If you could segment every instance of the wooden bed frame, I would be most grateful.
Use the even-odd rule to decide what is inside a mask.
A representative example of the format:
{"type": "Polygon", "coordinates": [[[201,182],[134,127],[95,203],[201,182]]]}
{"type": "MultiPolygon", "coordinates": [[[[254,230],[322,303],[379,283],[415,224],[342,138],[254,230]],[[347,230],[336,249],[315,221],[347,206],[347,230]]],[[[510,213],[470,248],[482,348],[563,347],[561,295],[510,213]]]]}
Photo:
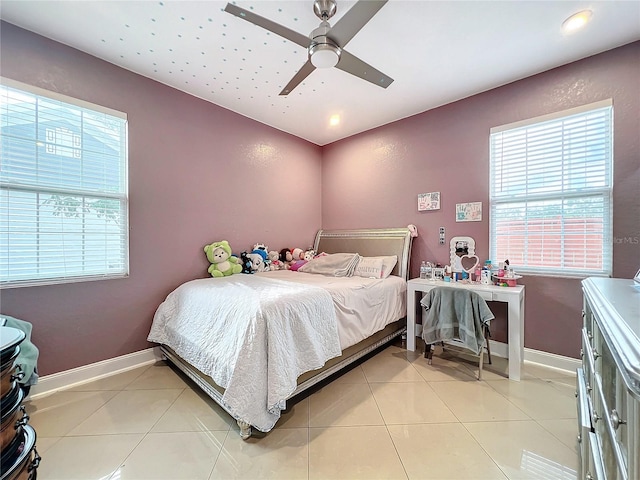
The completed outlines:
{"type": "MultiPolygon", "coordinates": [[[[314,248],[315,252],[338,253],[358,253],[363,256],[397,255],[398,261],[391,274],[408,280],[412,238],[410,232],[407,228],[390,229],[326,230],[319,230],[315,239],[314,248]]],[[[344,350],[341,356],[329,360],[323,368],[305,373],[298,378],[298,387],[288,399],[291,399],[321,382],[406,332],[406,317],[393,323],[366,339],[344,350]]],[[[229,413],[222,400],[224,389],[216,384],[211,378],[182,359],[169,346],[161,345],[160,349],[164,357],[192,380],[223,409],[229,413]]],[[[237,419],[241,437],[246,440],[252,435],[252,425],[237,419]]]]}

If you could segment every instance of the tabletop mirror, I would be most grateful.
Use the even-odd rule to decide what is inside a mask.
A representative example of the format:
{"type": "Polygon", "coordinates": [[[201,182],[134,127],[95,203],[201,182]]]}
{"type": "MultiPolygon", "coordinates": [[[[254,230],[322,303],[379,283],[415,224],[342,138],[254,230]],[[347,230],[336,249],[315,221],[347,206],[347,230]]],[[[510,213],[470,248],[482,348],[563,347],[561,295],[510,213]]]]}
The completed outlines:
{"type": "Polygon", "coordinates": [[[475,241],[472,237],[462,236],[457,236],[450,239],[450,264],[453,272],[460,272],[464,271],[468,273],[473,273],[479,262],[479,258],[475,254],[475,241]]]}

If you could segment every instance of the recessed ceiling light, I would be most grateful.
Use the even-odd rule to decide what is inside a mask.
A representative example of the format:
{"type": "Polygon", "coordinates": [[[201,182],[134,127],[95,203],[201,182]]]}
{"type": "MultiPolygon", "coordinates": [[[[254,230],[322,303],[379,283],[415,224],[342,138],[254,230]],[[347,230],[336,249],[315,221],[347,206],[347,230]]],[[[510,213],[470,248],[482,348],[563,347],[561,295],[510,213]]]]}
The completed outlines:
{"type": "Polygon", "coordinates": [[[340,122],[340,116],[336,114],[331,116],[329,122],[331,127],[332,126],[337,126],[340,122]]]}
{"type": "Polygon", "coordinates": [[[572,15],[563,22],[562,27],[562,31],[565,33],[571,33],[585,26],[590,20],[592,16],[593,12],[590,10],[583,10],[572,15]]]}

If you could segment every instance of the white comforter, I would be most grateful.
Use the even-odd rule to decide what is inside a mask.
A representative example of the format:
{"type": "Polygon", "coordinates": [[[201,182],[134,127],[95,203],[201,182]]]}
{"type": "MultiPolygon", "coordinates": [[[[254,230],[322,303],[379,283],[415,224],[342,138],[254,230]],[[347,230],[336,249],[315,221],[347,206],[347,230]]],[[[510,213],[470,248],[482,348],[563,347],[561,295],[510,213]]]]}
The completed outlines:
{"type": "Polygon", "coordinates": [[[338,330],[341,350],[352,346],[382,329],[390,323],[404,317],[406,313],[406,280],[396,276],[390,276],[385,279],[373,279],[354,276],[350,277],[336,277],[284,270],[260,273],[259,275],[271,278],[321,287],[331,295],[338,321],[338,330]]]}
{"type": "Polygon", "coordinates": [[[322,367],[327,360],[341,354],[335,310],[330,293],[321,288],[310,285],[298,284],[258,275],[235,275],[222,278],[195,280],[182,285],[172,292],[156,311],[148,340],[167,345],[185,360],[209,376],[225,390],[222,400],[235,418],[249,423],[261,431],[270,431],[278,419],[287,399],[295,389],[297,377],[304,372],[322,367]]]}

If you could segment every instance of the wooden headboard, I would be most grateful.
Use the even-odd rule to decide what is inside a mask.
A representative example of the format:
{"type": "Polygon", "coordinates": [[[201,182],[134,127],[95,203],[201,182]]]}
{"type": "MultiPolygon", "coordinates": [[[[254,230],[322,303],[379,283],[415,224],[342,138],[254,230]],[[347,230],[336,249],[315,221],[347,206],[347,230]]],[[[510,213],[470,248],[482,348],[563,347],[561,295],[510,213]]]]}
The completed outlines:
{"type": "Polygon", "coordinates": [[[314,244],[315,252],[338,253],[357,253],[362,256],[374,256],[395,255],[399,258],[392,274],[408,280],[409,272],[409,265],[411,253],[412,238],[408,228],[393,228],[389,229],[365,229],[343,230],[318,230],[314,244]]]}

